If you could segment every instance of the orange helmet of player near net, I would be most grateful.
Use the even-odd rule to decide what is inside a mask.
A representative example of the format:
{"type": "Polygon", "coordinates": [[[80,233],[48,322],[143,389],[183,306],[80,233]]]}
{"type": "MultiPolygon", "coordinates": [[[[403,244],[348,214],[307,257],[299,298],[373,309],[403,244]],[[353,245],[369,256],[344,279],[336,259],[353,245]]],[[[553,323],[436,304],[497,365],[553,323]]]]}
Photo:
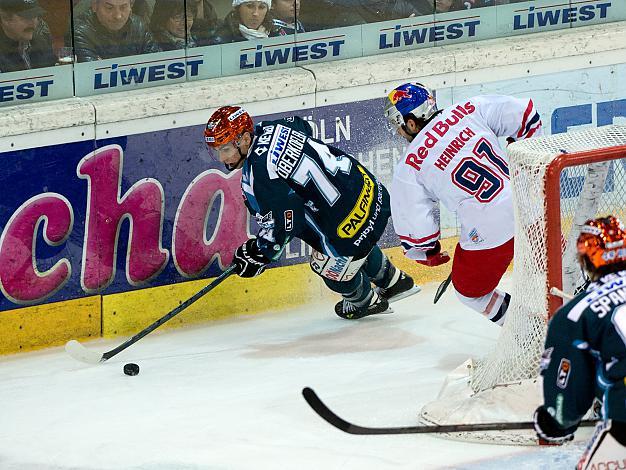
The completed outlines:
{"type": "Polygon", "coordinates": [[[579,256],[588,258],[588,260],[596,269],[619,262],[626,261],[626,232],[620,220],[613,216],[609,216],[600,218],[588,220],[583,226],[577,241],[577,249],[579,256]]]}
{"type": "Polygon", "coordinates": [[[254,129],[254,125],[251,117],[242,107],[234,106],[223,106],[216,110],[211,116],[208,121],[204,132],[206,144],[211,148],[219,147],[236,139],[245,132],[253,133],[254,129]]]}

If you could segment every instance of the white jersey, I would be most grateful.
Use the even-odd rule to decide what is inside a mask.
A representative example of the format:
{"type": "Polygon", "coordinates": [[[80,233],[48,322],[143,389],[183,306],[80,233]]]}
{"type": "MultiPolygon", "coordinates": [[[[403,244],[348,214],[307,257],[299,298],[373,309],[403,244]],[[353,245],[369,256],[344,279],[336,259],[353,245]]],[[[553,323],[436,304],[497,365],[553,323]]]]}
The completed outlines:
{"type": "Polygon", "coordinates": [[[435,116],[419,133],[409,145],[405,157],[396,165],[391,188],[391,201],[393,224],[407,256],[415,259],[422,252],[432,249],[440,237],[438,201],[450,211],[456,213],[461,227],[459,244],[465,250],[482,250],[500,246],[512,238],[514,234],[512,198],[508,166],[508,156],[499,144],[498,137],[510,137],[516,141],[541,134],[541,121],[531,99],[518,99],[507,96],[477,96],[451,106],[435,116]]]}

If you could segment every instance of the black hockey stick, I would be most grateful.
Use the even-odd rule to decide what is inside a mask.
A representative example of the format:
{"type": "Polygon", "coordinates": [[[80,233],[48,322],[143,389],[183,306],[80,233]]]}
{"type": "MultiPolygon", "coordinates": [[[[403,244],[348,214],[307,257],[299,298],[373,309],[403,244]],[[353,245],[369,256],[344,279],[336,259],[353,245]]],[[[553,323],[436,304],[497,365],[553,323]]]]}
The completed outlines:
{"type": "Polygon", "coordinates": [[[451,281],[451,273],[439,286],[435,294],[434,299],[434,304],[436,304],[445,292],[447,289],[451,281]]]}
{"type": "Polygon", "coordinates": [[[104,362],[138,341],[172,318],[205,295],[233,273],[235,266],[230,264],[223,273],[206,286],[184,302],[156,321],[112,350],[102,353],[85,348],[81,343],[75,340],[71,340],[66,343],[65,348],[66,352],[75,359],[90,364],[96,364],[104,362]]]}
{"type": "MultiPolygon", "coordinates": [[[[311,388],[305,387],[302,392],[304,398],[314,411],[323,419],[336,428],[349,434],[362,435],[382,435],[405,434],[444,433],[488,431],[522,430],[534,429],[534,425],[532,421],[524,422],[510,422],[444,425],[425,425],[393,427],[371,427],[361,426],[348,422],[337,415],[326,406],[311,388]]],[[[580,426],[594,426],[596,421],[588,420],[580,422],[580,426]]]]}

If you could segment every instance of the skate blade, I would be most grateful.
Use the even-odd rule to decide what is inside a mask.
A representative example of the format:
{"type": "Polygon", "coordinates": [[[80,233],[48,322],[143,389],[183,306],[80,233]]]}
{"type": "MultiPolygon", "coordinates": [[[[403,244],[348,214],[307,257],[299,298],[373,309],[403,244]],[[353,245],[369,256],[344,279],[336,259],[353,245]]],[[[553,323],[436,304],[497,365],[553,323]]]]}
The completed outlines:
{"type": "Polygon", "coordinates": [[[394,313],[394,312],[393,308],[389,307],[385,310],[386,311],[375,313],[370,314],[362,317],[360,318],[370,317],[368,316],[384,315],[394,313]]]}
{"type": "Polygon", "coordinates": [[[368,317],[373,316],[379,315],[390,314],[394,312],[392,308],[388,307],[385,311],[373,313],[363,313],[358,315],[354,314],[350,316],[346,315],[347,316],[339,316],[342,318],[352,321],[357,320],[368,317]]]}
{"type": "Polygon", "coordinates": [[[391,297],[386,300],[390,303],[392,303],[398,301],[416,294],[421,291],[421,287],[417,285],[415,285],[410,289],[391,297]]]}

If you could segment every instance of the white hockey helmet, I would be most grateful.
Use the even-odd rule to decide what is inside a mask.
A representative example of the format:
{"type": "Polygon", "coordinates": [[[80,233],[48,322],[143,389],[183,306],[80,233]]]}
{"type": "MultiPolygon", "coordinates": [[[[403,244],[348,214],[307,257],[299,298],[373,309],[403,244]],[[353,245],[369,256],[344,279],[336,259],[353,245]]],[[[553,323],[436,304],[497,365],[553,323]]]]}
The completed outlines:
{"type": "Polygon", "coordinates": [[[436,101],[434,95],[430,89],[419,83],[414,83],[410,82],[402,85],[394,89],[388,94],[384,110],[384,114],[391,125],[396,128],[402,127],[405,123],[405,117],[411,115],[417,119],[421,119],[428,120],[437,110],[436,101]]]}

